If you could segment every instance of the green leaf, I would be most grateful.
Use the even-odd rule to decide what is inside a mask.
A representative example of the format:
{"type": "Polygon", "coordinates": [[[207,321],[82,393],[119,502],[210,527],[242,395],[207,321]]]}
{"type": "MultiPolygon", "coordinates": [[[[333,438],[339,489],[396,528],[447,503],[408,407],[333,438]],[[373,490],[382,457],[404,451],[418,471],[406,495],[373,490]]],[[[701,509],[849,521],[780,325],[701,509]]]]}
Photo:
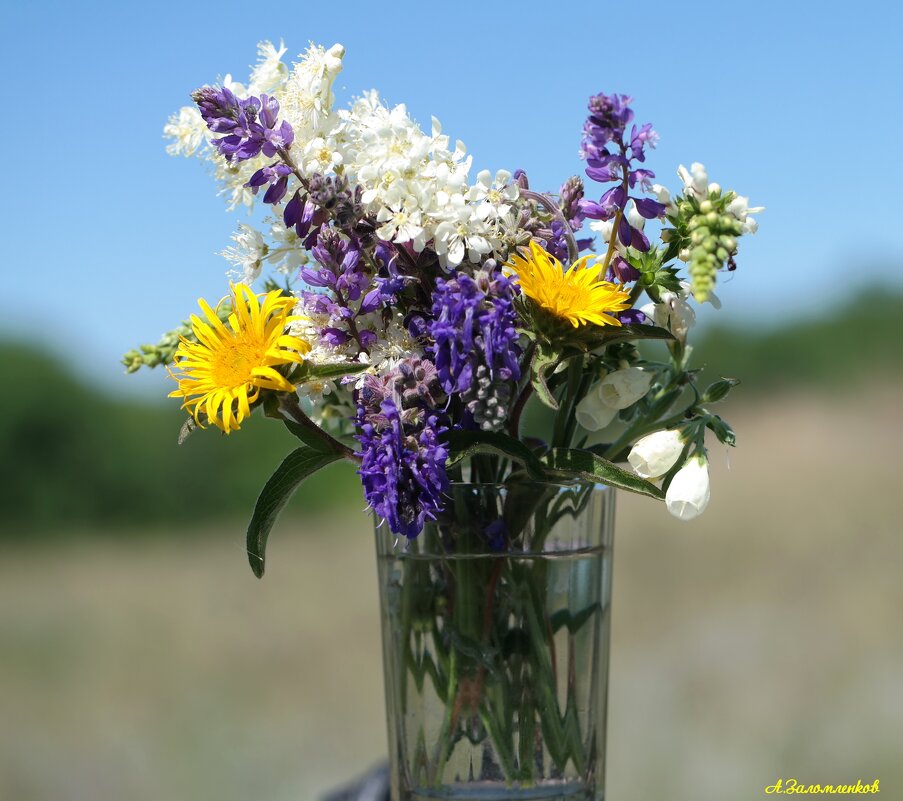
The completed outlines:
{"type": "Polygon", "coordinates": [[[257,500],[253,514],[247,530],[247,548],[249,561],[254,574],[259,578],[263,576],[265,563],[265,549],[268,536],[280,512],[292,495],[304,480],[318,470],[342,457],[336,452],[323,452],[307,447],[300,447],[288,455],[265,484],[257,500]]]}
{"type": "Polygon", "coordinates": [[[333,445],[318,428],[316,430],[303,426],[296,422],[287,418],[281,418],[287,429],[299,440],[313,449],[320,453],[337,453],[333,445]]]}
{"type": "Polygon", "coordinates": [[[541,480],[544,476],[543,464],[532,450],[520,441],[501,432],[452,430],[443,437],[449,446],[450,452],[448,460],[449,467],[478,453],[488,453],[499,454],[522,463],[532,477],[541,480]]]}
{"type": "Polygon", "coordinates": [[[367,369],[369,365],[360,363],[350,364],[345,363],[337,364],[315,364],[305,361],[292,372],[291,379],[293,383],[299,384],[315,380],[330,380],[359,373],[367,369]]]}
{"type": "Polygon", "coordinates": [[[199,428],[199,426],[193,416],[188,416],[180,428],[177,441],[180,446],[184,444],[184,443],[193,432],[199,428]]]}
{"type": "Polygon", "coordinates": [[[661,500],[665,497],[663,491],[650,482],[587,450],[555,448],[545,458],[548,472],[606,484],[615,487],[661,500]]]}

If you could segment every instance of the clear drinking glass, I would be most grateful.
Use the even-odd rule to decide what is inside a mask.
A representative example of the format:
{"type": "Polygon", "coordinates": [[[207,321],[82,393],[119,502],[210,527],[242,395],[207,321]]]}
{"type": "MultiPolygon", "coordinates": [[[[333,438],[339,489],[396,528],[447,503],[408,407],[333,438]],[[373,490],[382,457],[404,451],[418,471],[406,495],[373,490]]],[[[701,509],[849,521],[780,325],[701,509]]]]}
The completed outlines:
{"type": "Polygon", "coordinates": [[[527,799],[603,800],[614,505],[614,490],[594,484],[520,482],[512,485],[454,484],[445,511],[414,540],[399,540],[384,527],[377,527],[377,537],[392,794],[393,801],[527,799]]]}

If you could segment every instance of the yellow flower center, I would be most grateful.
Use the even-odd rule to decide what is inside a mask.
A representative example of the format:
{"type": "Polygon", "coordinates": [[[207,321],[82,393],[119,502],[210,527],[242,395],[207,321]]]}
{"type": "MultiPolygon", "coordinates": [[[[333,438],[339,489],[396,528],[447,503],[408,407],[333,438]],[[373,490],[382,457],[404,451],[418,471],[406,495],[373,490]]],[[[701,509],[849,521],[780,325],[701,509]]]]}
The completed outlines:
{"type": "Polygon", "coordinates": [[[258,341],[242,340],[236,338],[232,343],[224,343],[223,348],[211,354],[211,380],[216,384],[223,387],[237,387],[249,383],[252,379],[251,371],[256,366],[262,364],[265,359],[267,349],[265,344],[258,341]]]}

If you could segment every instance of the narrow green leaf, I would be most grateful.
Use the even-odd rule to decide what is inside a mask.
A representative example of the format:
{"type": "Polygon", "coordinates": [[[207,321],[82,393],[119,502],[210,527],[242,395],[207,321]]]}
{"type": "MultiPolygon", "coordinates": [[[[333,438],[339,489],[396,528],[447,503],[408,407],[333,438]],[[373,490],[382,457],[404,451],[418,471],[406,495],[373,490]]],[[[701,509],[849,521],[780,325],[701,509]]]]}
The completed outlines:
{"type": "Polygon", "coordinates": [[[247,532],[247,548],[249,561],[254,574],[259,578],[264,574],[266,542],[271,529],[282,509],[295,491],[306,478],[330,463],[339,459],[340,455],[334,452],[323,452],[307,447],[300,447],[289,454],[267,481],[258,498],[247,532]]]}
{"type": "Polygon", "coordinates": [[[447,432],[444,438],[449,446],[450,453],[448,460],[449,467],[478,453],[499,454],[522,463],[533,478],[540,479],[544,477],[543,464],[532,450],[520,441],[501,432],[475,431],[465,431],[456,430],[447,432]]]}
{"type": "Polygon", "coordinates": [[[650,482],[587,450],[555,448],[545,458],[548,472],[560,475],[604,483],[608,485],[661,500],[665,497],[663,491],[650,482]]]}
{"type": "Polygon", "coordinates": [[[281,418],[287,429],[299,440],[320,453],[336,453],[332,443],[318,429],[316,430],[303,426],[296,422],[287,418],[281,418]]]}
{"type": "Polygon", "coordinates": [[[180,428],[177,441],[180,446],[184,443],[193,432],[199,428],[199,427],[193,416],[188,416],[180,428]]]}
{"type": "Polygon", "coordinates": [[[370,365],[359,363],[351,364],[347,363],[333,364],[315,364],[305,361],[293,371],[291,378],[294,383],[303,383],[315,380],[330,380],[359,373],[367,369],[370,365]]]}

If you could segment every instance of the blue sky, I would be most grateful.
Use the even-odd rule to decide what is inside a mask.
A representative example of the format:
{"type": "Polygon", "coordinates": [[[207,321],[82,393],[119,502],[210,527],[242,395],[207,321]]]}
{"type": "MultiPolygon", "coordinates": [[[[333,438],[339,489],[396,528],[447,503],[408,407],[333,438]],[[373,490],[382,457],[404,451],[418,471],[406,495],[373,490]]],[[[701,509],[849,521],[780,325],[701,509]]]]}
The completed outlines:
{"type": "Polygon", "coordinates": [[[738,271],[722,289],[722,318],[767,325],[796,314],[813,314],[873,281],[890,278],[900,286],[903,249],[895,191],[903,184],[903,160],[900,156],[903,90],[899,45],[903,14],[897,4],[872,2],[859,10],[847,3],[679,3],[611,4],[506,2],[289,4],[215,3],[17,3],[1,0],[0,59],[7,82],[4,191],[0,192],[5,290],[0,297],[0,330],[42,339],[76,360],[79,367],[119,388],[148,386],[122,376],[117,356],[135,343],[149,341],[194,310],[197,297],[224,295],[226,263],[217,255],[242,215],[228,214],[200,163],[166,156],[160,130],[168,115],[186,102],[188,91],[227,72],[244,81],[259,39],[284,39],[291,53],[301,52],[309,40],[346,45],[345,69],[337,84],[338,102],[375,87],[392,103],[405,102],[424,126],[432,114],[474,154],[474,168],[525,168],[536,188],[551,189],[582,167],[576,155],[587,96],[601,90],[634,95],[638,121],[653,121],[662,139],[649,164],[673,188],[677,164],[704,161],[712,178],[767,206],[758,236],[742,241],[738,271]]]}

